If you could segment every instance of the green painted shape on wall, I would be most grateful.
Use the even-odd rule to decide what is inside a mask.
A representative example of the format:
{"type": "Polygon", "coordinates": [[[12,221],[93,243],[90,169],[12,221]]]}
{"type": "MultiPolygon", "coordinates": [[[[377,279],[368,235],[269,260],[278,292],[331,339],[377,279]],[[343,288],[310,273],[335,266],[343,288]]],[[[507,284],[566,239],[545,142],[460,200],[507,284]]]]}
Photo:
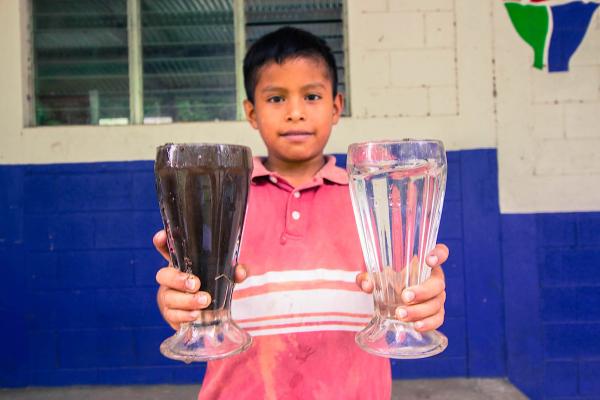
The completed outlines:
{"type": "Polygon", "coordinates": [[[547,6],[533,5],[524,5],[517,3],[505,3],[505,5],[514,27],[523,40],[533,48],[534,52],[534,68],[543,69],[544,63],[545,46],[549,28],[549,12],[547,6]]]}

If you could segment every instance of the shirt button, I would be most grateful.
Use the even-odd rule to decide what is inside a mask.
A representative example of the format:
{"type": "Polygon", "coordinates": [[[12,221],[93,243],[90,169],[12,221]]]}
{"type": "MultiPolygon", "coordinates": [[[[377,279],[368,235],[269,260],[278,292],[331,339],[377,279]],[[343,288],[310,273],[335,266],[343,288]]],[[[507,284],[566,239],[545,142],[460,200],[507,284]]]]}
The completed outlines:
{"type": "Polygon", "coordinates": [[[294,198],[298,199],[299,197],[300,199],[301,195],[299,191],[295,191],[293,194],[294,198]]]}
{"type": "Polygon", "coordinates": [[[277,179],[276,177],[271,175],[269,178],[272,183],[276,184],[278,180],[277,179]]]}
{"type": "Polygon", "coordinates": [[[293,211],[291,215],[294,220],[299,220],[300,218],[300,212],[297,211],[293,211]]]}

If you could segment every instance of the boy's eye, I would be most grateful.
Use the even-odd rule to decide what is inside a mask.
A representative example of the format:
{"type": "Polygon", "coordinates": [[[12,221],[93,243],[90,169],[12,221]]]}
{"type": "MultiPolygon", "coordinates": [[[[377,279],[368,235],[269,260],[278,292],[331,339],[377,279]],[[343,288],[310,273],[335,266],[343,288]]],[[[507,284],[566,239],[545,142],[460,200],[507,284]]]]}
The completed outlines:
{"type": "Polygon", "coordinates": [[[271,103],[279,103],[285,100],[284,99],[282,96],[281,96],[272,96],[268,98],[267,101],[271,103]]]}
{"type": "Polygon", "coordinates": [[[306,97],[307,100],[312,101],[318,100],[321,99],[321,96],[317,94],[308,94],[306,97]]]}

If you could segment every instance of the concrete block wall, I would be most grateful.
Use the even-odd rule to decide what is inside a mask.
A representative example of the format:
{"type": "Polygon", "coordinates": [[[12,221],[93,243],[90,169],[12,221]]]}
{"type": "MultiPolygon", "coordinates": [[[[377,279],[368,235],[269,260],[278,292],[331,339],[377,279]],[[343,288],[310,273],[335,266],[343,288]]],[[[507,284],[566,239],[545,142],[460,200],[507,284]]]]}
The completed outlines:
{"type": "MultiPolygon", "coordinates": [[[[326,151],[343,154],[350,142],[407,137],[442,139],[450,151],[451,177],[440,240],[447,241],[454,253],[446,266],[449,291],[446,330],[452,345],[440,358],[394,364],[395,377],[456,376],[506,376],[532,398],[565,399],[598,399],[597,299],[599,255],[598,230],[600,155],[600,11],[596,14],[567,74],[533,70],[531,48],[516,34],[501,0],[375,0],[346,2],[350,114],[337,126],[326,151]]],[[[153,157],[155,145],[170,141],[219,141],[250,145],[257,156],[265,152],[259,137],[242,121],[112,127],[28,127],[28,54],[26,1],[0,2],[0,46],[9,62],[0,66],[0,122],[0,184],[9,189],[0,193],[0,254],[7,277],[0,292],[0,311],[11,326],[0,333],[4,346],[0,359],[0,385],[151,382],[199,382],[202,366],[182,366],[163,359],[156,348],[169,332],[153,307],[153,273],[144,266],[161,264],[148,239],[160,223],[154,209],[151,163],[153,157]]],[[[572,0],[552,0],[551,4],[566,3],[572,0]]]]}
{"type": "MultiPolygon", "coordinates": [[[[0,291],[3,295],[0,310],[13,325],[0,333],[2,343],[16,343],[0,361],[0,386],[201,382],[204,364],[186,365],[168,360],[159,354],[159,344],[173,332],[162,320],[156,307],[155,272],[165,263],[152,247],[151,237],[162,226],[155,196],[152,161],[123,163],[57,164],[50,165],[0,167],[0,184],[15,188],[1,199],[0,251],[19,256],[6,258],[13,278],[0,282],[0,291]]],[[[467,376],[501,376],[505,374],[502,290],[495,284],[500,280],[501,268],[496,180],[488,178],[496,175],[495,151],[449,152],[449,178],[439,238],[453,250],[445,269],[448,288],[446,323],[441,330],[449,336],[450,346],[442,355],[426,360],[392,362],[394,378],[467,376]],[[491,255],[489,265],[494,266],[482,274],[478,261],[484,254],[491,255]]],[[[343,166],[346,156],[338,154],[338,162],[343,166]]]]}
{"type": "Polygon", "coordinates": [[[391,1],[361,2],[354,11],[363,29],[355,33],[356,37],[353,50],[359,52],[360,61],[353,65],[352,73],[370,77],[355,83],[351,90],[361,94],[353,96],[353,115],[365,118],[388,117],[398,117],[455,116],[458,112],[456,25],[455,7],[453,0],[419,1],[391,1]]]}
{"type": "Polygon", "coordinates": [[[544,326],[545,360],[544,384],[546,395],[591,396],[600,394],[600,384],[598,380],[598,366],[600,362],[600,267],[600,214],[579,215],[574,213],[557,216],[538,216],[538,235],[541,239],[540,253],[541,277],[541,318],[544,326]],[[564,376],[564,371],[568,371],[568,376],[564,376]]]}
{"type": "Polygon", "coordinates": [[[600,13],[597,12],[589,26],[587,34],[576,54],[571,61],[569,74],[549,74],[532,69],[532,86],[534,121],[532,128],[537,140],[541,145],[535,164],[535,175],[571,175],[597,173],[600,169],[600,156],[593,149],[600,144],[600,13]],[[569,162],[557,163],[556,159],[569,159],[569,162]]]}
{"type": "Polygon", "coordinates": [[[530,397],[536,399],[597,399],[600,393],[598,374],[600,319],[597,312],[599,299],[600,249],[598,245],[598,213],[600,198],[595,182],[599,182],[600,160],[597,149],[600,145],[600,14],[596,11],[581,45],[571,60],[569,73],[550,73],[531,68],[532,50],[518,36],[509,22],[503,2],[495,2],[494,9],[495,80],[497,89],[497,118],[502,230],[507,370],[509,379],[530,397]]]}
{"type": "Polygon", "coordinates": [[[2,342],[6,344],[1,363],[0,386],[200,382],[205,366],[200,363],[189,367],[163,358],[158,351],[159,342],[173,333],[157,311],[155,274],[160,265],[167,265],[151,244],[152,233],[162,226],[155,196],[152,162],[73,164],[37,166],[0,167],[2,186],[11,188],[0,201],[1,209],[0,249],[17,253],[20,257],[3,257],[13,279],[3,280],[2,286],[3,300],[0,307],[4,321],[10,321],[2,334],[2,342]]]}
{"type": "MultiPolygon", "coordinates": [[[[532,50],[517,34],[509,19],[503,3],[499,1],[494,4],[494,29],[495,79],[497,91],[497,119],[501,198],[501,211],[508,213],[577,211],[596,211],[600,202],[600,192],[585,190],[591,180],[597,180],[600,173],[600,152],[596,151],[600,144],[600,11],[594,14],[582,42],[570,61],[568,72],[554,73],[532,68],[533,58],[532,50]]],[[[552,5],[571,3],[566,0],[559,0],[547,3],[552,5]]],[[[546,3],[535,3],[541,7],[546,3]]]]}
{"type": "Polygon", "coordinates": [[[508,378],[532,398],[557,399],[595,399],[600,393],[598,370],[600,355],[600,243],[600,212],[526,215],[508,214],[502,217],[503,253],[506,312],[508,378]]]}

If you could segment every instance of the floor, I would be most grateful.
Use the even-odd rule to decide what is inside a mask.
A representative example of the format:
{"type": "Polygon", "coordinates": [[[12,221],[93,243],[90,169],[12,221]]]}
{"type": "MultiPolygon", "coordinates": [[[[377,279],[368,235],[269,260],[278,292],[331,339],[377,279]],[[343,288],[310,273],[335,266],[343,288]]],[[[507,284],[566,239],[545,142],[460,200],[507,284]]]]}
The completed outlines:
{"type": "MultiPolygon", "coordinates": [[[[160,400],[195,399],[199,390],[199,385],[155,385],[151,386],[87,386],[11,389],[0,389],[0,400],[116,400],[120,399],[135,400],[160,400]]],[[[394,381],[392,399],[397,400],[421,399],[434,400],[526,400],[527,398],[505,379],[429,379],[427,380],[416,380],[394,381]]]]}

